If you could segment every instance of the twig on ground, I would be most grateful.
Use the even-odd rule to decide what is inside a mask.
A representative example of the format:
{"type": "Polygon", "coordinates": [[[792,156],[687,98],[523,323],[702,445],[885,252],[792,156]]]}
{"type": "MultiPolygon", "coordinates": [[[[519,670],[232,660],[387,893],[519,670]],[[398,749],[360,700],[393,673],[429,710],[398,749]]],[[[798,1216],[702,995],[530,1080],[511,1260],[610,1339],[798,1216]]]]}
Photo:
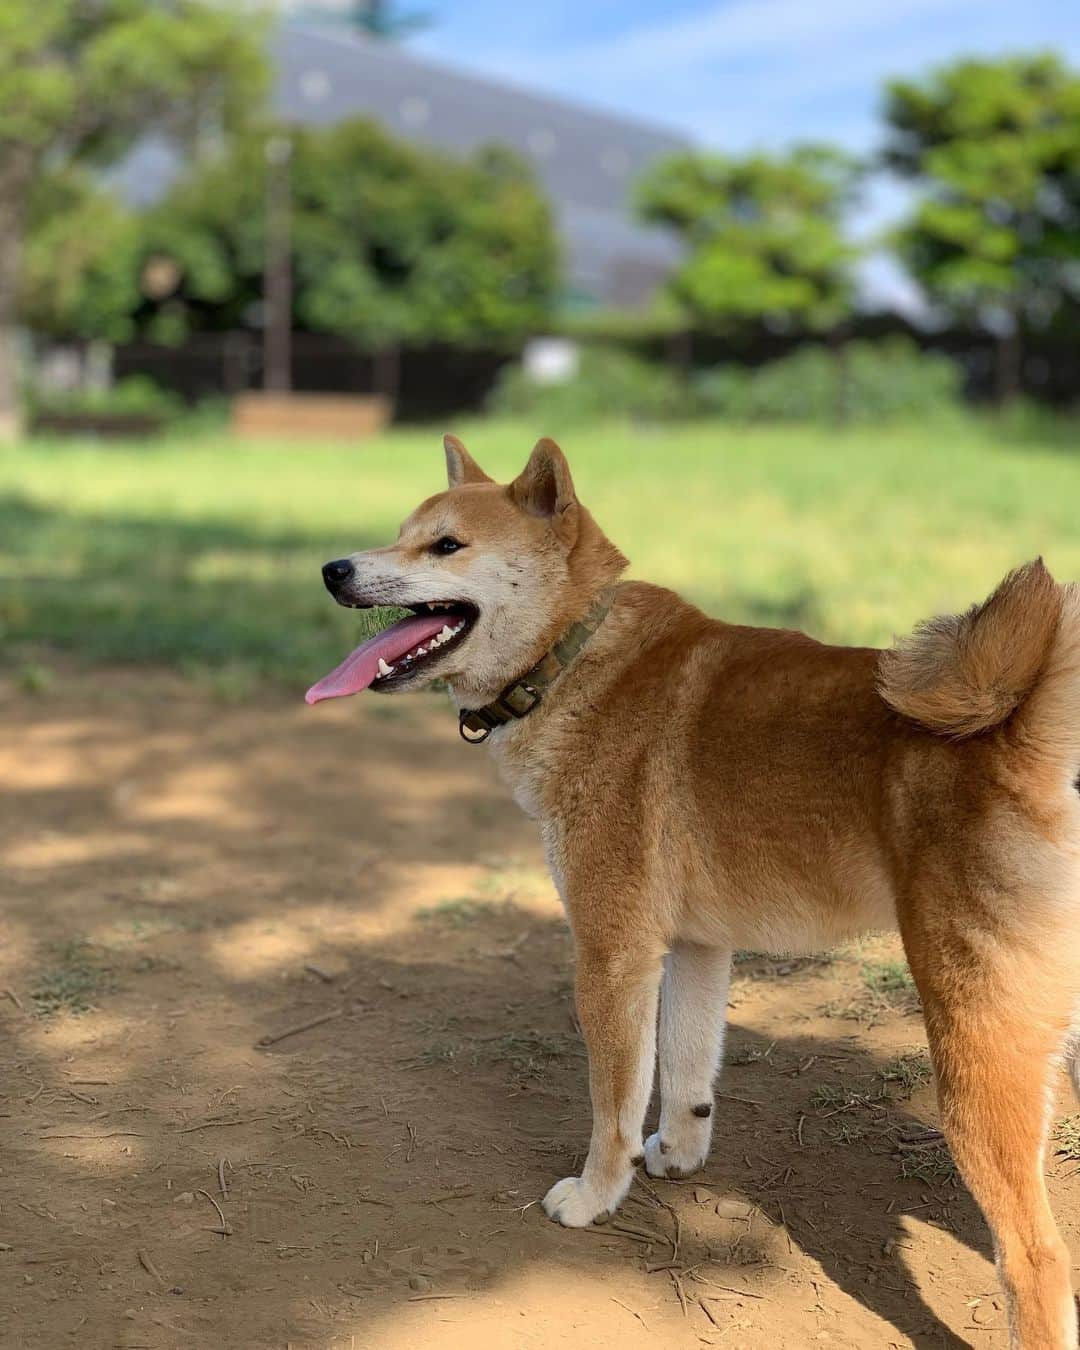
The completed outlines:
{"type": "Polygon", "coordinates": [[[667,1210],[672,1216],[675,1235],[667,1240],[672,1244],[673,1252],[672,1258],[674,1262],[678,1261],[681,1238],[681,1221],[677,1211],[671,1204],[663,1200],[657,1193],[641,1176],[637,1175],[636,1180],[657,1205],[667,1210]]]}
{"type": "Polygon", "coordinates": [[[698,1297],[697,1302],[708,1319],[715,1327],[720,1328],[720,1324],[707,1305],[705,1297],[698,1297]]]}
{"type": "Polygon", "coordinates": [[[139,1263],[160,1285],[165,1286],[165,1280],[148,1253],[145,1249],[138,1249],[136,1253],[139,1263]]]}
{"type": "Polygon", "coordinates": [[[233,1119],[222,1119],[210,1120],[178,1129],[174,1133],[183,1134],[199,1131],[207,1128],[239,1126],[271,1118],[268,1114],[258,1116],[233,1119]]]}
{"type": "Polygon", "coordinates": [[[651,1245],[668,1241],[663,1234],[655,1232],[651,1233],[612,1221],[607,1225],[593,1226],[583,1230],[599,1236],[604,1236],[605,1232],[612,1231],[628,1237],[633,1240],[651,1245]]]}
{"type": "Polygon", "coordinates": [[[206,1197],[214,1207],[219,1217],[221,1225],[221,1233],[223,1237],[231,1236],[232,1231],[218,1202],[209,1192],[204,1189],[200,1189],[198,1193],[206,1197]]]}
{"type": "Polygon", "coordinates": [[[71,1133],[44,1135],[39,1137],[44,1141],[66,1139],[102,1140],[114,1137],[147,1137],[141,1132],[119,1131],[112,1131],[102,1134],[87,1134],[71,1133]]]}
{"type": "Polygon", "coordinates": [[[648,1327],[644,1319],[641,1314],[634,1310],[617,1298],[613,1297],[611,1301],[621,1307],[628,1312],[638,1320],[646,1331],[648,1331],[648,1327]]]}
{"type": "Polygon", "coordinates": [[[275,1044],[289,1037],[314,1028],[342,1016],[345,1012],[345,1008],[339,1008],[284,1029],[278,1033],[261,1037],[255,1042],[256,1048],[265,1048],[275,1044]]]}
{"type": "Polygon", "coordinates": [[[736,1295],[740,1297],[747,1297],[755,1299],[763,1299],[764,1295],[741,1289],[712,1281],[699,1276],[699,1280],[710,1287],[719,1289],[725,1292],[736,1295]]]}
{"type": "Polygon", "coordinates": [[[223,1157],[219,1160],[218,1171],[219,1188],[223,1199],[228,1200],[229,1196],[229,1192],[225,1176],[225,1169],[227,1165],[231,1170],[231,1164],[227,1158],[223,1157]]]}
{"type": "Polygon", "coordinates": [[[680,1276],[674,1268],[668,1270],[668,1273],[677,1294],[684,1317],[688,1316],[686,1296],[682,1284],[680,1276]]]}

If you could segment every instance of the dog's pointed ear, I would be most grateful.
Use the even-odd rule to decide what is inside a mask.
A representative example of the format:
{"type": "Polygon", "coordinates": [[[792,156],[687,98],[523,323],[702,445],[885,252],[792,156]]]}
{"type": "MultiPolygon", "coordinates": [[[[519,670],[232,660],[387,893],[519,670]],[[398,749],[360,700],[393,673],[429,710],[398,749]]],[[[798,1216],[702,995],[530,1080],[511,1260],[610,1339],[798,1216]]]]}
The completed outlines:
{"type": "Polygon", "coordinates": [[[524,469],[510,486],[512,498],[522,510],[531,515],[549,520],[568,548],[575,542],[578,528],[578,503],[568,464],[559,446],[551,439],[543,438],[537,442],[524,469]]]}
{"type": "Polygon", "coordinates": [[[480,467],[471,456],[461,441],[451,434],[446,434],[443,441],[445,453],[449,488],[454,488],[467,483],[489,483],[493,481],[480,467]]]}

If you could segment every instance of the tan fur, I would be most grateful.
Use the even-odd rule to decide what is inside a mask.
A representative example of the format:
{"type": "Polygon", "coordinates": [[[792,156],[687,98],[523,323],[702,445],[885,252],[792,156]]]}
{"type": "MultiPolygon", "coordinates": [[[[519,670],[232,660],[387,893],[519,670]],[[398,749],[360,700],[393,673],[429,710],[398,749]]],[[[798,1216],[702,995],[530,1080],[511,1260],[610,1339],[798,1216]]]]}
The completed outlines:
{"type": "Polygon", "coordinates": [[[921,624],[912,637],[881,657],[880,686],[884,700],[897,711],[939,734],[961,737],[986,731],[1005,721],[1032,690],[1055,640],[1062,606],[1061,592],[1040,559],[1010,573],[984,603],[972,607],[965,614],[938,617],[921,624]]]}
{"type": "MultiPolygon", "coordinates": [[[[681,1175],[700,1164],[708,1147],[730,950],[791,951],[818,950],[871,928],[898,926],[923,1000],[944,1126],[958,1165],[990,1224],[1018,1350],[1076,1350],[1077,1335],[1068,1256],[1049,1211],[1042,1173],[1053,1077],[1080,1025],[1080,801],[1073,783],[1080,766],[1080,594],[1034,563],[1009,576],[985,604],[958,618],[933,621],[892,653],[825,646],[797,633],[740,627],[713,620],[671,592],[640,582],[622,582],[607,620],[531,716],[495,731],[489,746],[520,804],[535,818],[576,940],[578,1012],[589,1051],[594,1133],[582,1174],[556,1183],[543,1202],[549,1215],[571,1226],[585,1225],[621,1202],[641,1155],[653,1175],[681,1175]],[[656,1006],[660,981],[661,1128],[642,1148],[641,1131],[654,1071],[656,1006]]],[[[624,559],[578,502],[562,452],[543,441],[514,485],[493,484],[456,442],[447,450],[451,489],[419,507],[392,548],[353,556],[365,583],[386,599],[468,597],[481,608],[475,629],[431,673],[447,679],[457,703],[474,708],[524,672],[623,570],[624,559]],[[470,545],[435,565],[428,556],[431,539],[450,530],[470,545]]]]}

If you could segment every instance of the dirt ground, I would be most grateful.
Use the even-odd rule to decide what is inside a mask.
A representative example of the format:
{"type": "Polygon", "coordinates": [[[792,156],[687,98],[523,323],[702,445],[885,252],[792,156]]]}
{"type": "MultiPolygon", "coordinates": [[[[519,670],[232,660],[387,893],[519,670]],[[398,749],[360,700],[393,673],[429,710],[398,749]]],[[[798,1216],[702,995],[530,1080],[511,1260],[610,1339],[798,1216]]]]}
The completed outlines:
{"type": "MultiPolygon", "coordinates": [[[[968,1346],[1004,1350],[1003,1315],[983,1224],[926,1124],[935,1118],[921,1025],[891,938],[816,961],[740,960],[713,1151],[703,1176],[681,1183],[639,1183],[612,1223],[579,1233],[549,1224],[536,1202],[553,1181],[579,1167],[588,1136],[586,1065],[572,1016],[570,946],[531,825],[513,807],[484,753],[464,747],[443,703],[363,698],[312,709],[274,694],[232,705],[166,678],[101,673],[63,678],[39,696],[0,687],[0,1063],[0,1345],[14,1347],[402,1350],[415,1347],[840,1347],[968,1346]]],[[[1080,1264],[1080,1138],[1048,1161],[1054,1205],[1080,1264]]]]}

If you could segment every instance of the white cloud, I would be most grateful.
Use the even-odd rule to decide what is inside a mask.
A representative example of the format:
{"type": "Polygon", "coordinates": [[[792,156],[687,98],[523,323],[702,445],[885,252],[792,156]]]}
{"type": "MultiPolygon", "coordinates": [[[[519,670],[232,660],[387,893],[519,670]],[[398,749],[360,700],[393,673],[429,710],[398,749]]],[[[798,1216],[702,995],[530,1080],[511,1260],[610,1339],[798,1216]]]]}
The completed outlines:
{"type": "Polygon", "coordinates": [[[800,50],[809,45],[835,47],[863,34],[883,33],[929,13],[938,19],[947,13],[976,12],[984,8],[983,0],[894,0],[887,5],[868,0],[753,0],[736,0],[729,4],[716,4],[701,13],[637,27],[614,39],[584,44],[560,56],[564,65],[602,72],[604,77],[650,75],[670,64],[694,67],[740,57],[780,53],[797,61],[800,50]]]}
{"type": "MultiPolygon", "coordinates": [[[[645,19],[629,17],[622,31],[610,37],[575,41],[573,20],[565,15],[542,42],[522,31],[514,14],[479,31],[475,23],[457,31],[452,12],[417,40],[418,49],[513,81],[681,129],[696,140],[735,150],[802,139],[833,139],[858,150],[868,150],[878,131],[877,107],[880,84],[889,76],[918,72],[962,54],[1056,45],[1068,55],[1080,55],[1080,19],[1066,17],[1058,0],[1028,0],[1022,9],[1009,0],[716,0],[693,13],[645,19]]],[[[641,4],[627,7],[627,15],[641,14],[641,4]]]]}

